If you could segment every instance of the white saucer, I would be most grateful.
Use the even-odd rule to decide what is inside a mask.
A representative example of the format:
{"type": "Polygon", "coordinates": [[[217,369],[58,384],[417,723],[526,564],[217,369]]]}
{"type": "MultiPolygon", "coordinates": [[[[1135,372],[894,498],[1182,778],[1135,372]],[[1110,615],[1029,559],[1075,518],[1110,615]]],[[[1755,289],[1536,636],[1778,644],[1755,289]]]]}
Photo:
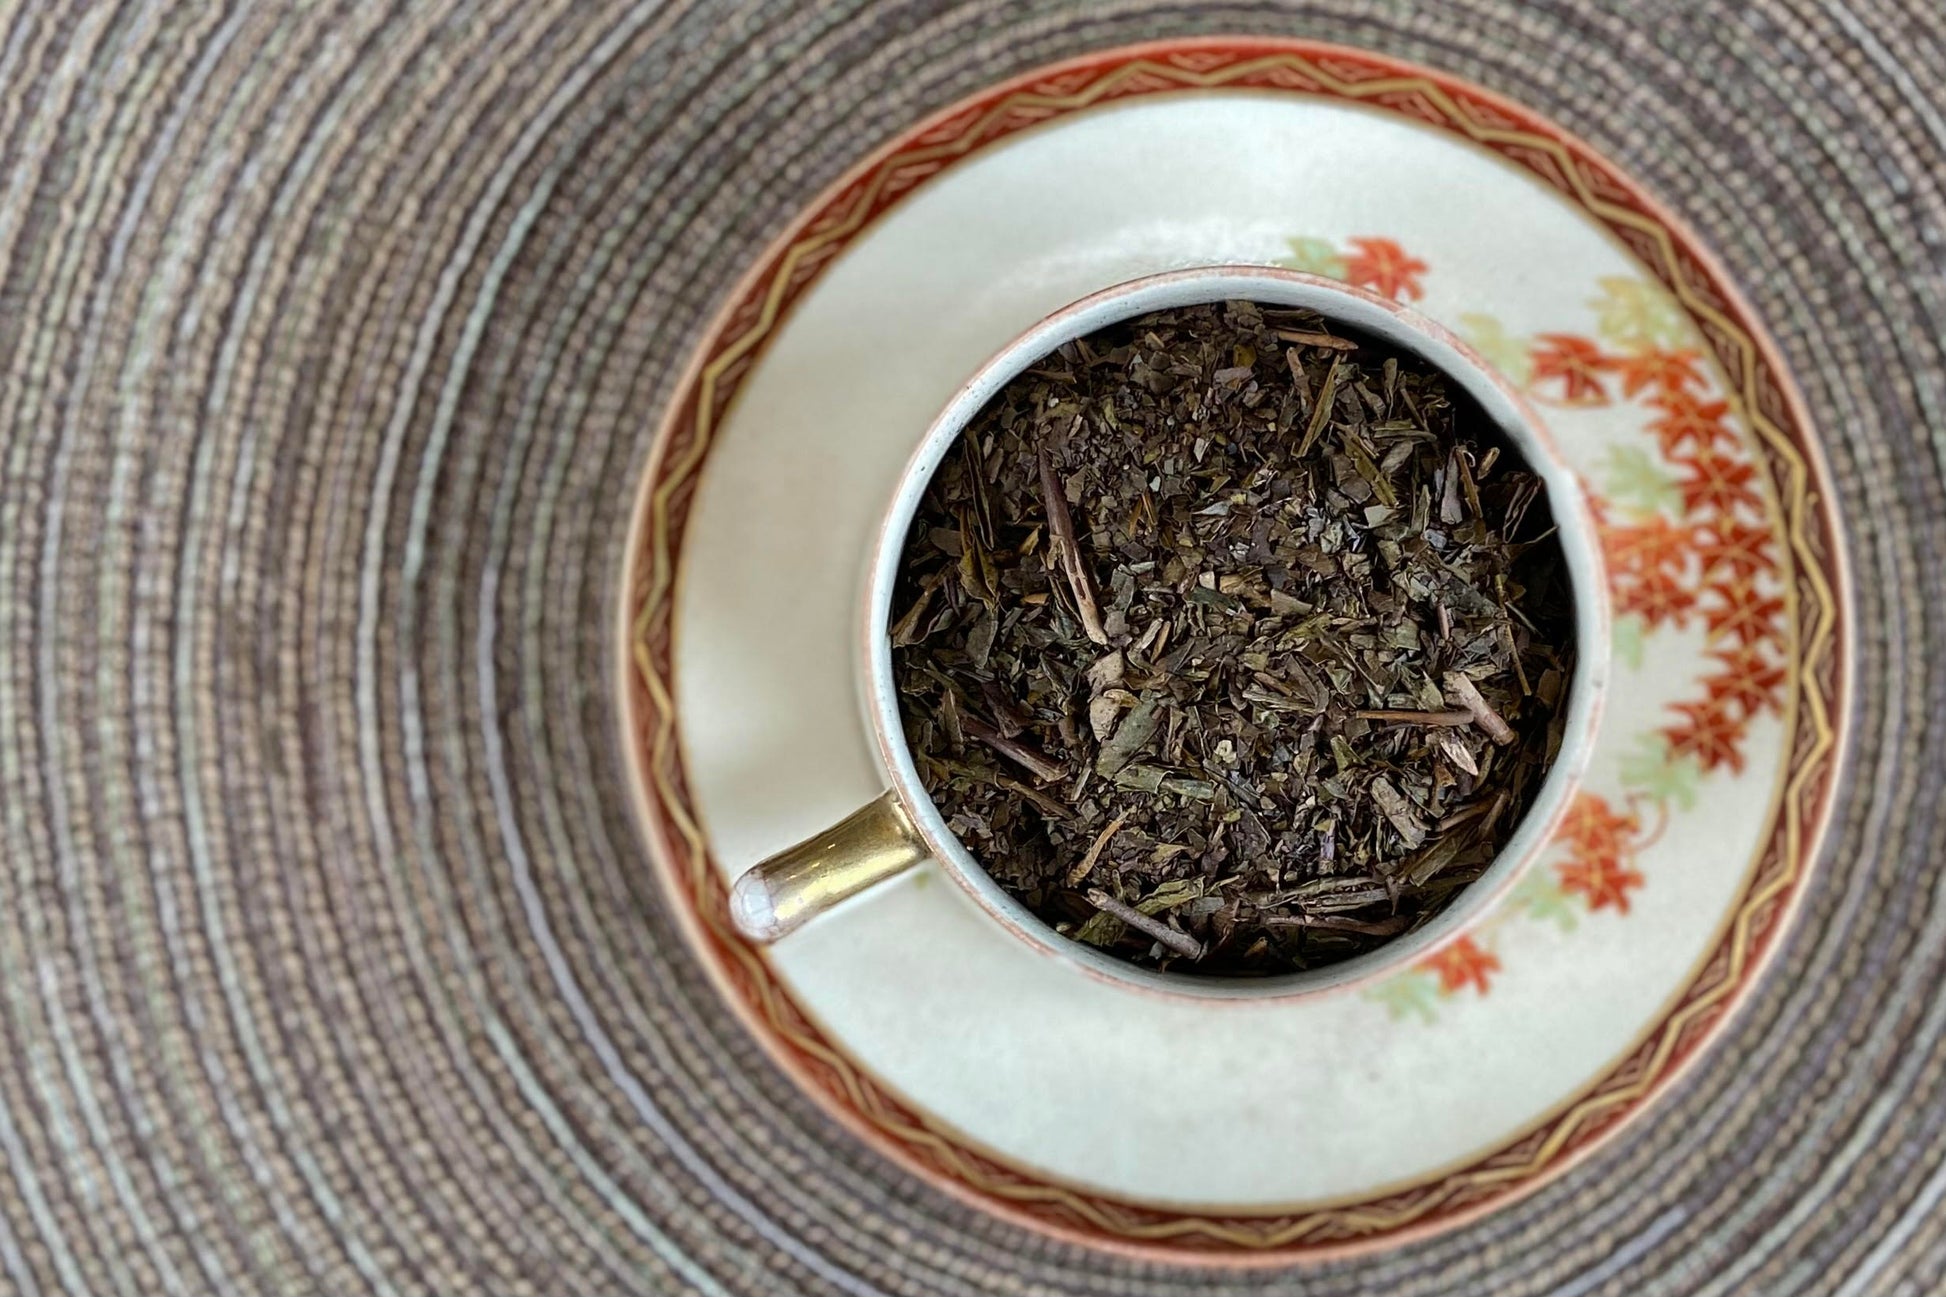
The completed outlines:
{"type": "Polygon", "coordinates": [[[1842,575],[1804,421],[1760,334],[1685,235],[1574,140],[1464,85],[1348,51],[1240,40],[1116,51],[1003,86],[908,133],[833,191],[766,258],[698,356],[645,490],[630,582],[631,734],[644,778],[644,818],[676,904],[729,996],[783,1063],[855,1129],[953,1191],[1068,1236],[1207,1258],[1287,1253],[1394,1239],[1463,1218],[1551,1175],[1665,1084],[1753,977],[1802,883],[1825,812],[1843,712],[1842,575]],[[764,951],[742,945],[722,922],[722,883],[769,852],[830,824],[884,790],[855,695],[856,608],[871,538],[909,451],[953,389],[995,349],[1043,315],[1089,292],[1153,271],[1219,262],[1283,263],[1379,287],[1461,332],[1542,404],[1558,442],[1599,503],[1618,611],[1613,680],[1582,797],[1546,862],[1474,924],[1467,940],[1374,986],[1216,1013],[1092,980],[1027,950],[924,865],[764,951]]]}

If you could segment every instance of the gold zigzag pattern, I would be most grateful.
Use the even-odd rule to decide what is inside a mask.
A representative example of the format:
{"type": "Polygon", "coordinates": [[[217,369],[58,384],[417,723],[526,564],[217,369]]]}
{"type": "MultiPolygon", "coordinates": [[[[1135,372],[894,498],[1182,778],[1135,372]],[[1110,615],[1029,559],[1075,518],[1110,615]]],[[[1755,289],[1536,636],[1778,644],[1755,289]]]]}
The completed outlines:
{"type": "Polygon", "coordinates": [[[710,336],[743,326],[713,351],[666,429],[649,474],[654,485],[641,546],[631,557],[638,603],[630,645],[641,690],[633,718],[657,805],[682,843],[681,878],[715,958],[783,1048],[820,1076],[832,1102],[891,1141],[906,1157],[992,1204],[1070,1233],[1179,1244],[1197,1249],[1302,1249],[1387,1234],[1447,1213],[1455,1219],[1528,1188],[1656,1089],[1746,985],[1803,874],[1807,838],[1823,815],[1834,772],[1839,608],[1827,552],[1819,542],[1819,503],[1800,418],[1796,437],[1769,412],[1782,387],[1762,346],[1734,315],[1709,274],[1656,217],[1640,209],[1629,188],[1581,146],[1526,124],[1523,112],[1428,75],[1407,75],[1372,56],[1293,43],[1264,54],[1265,42],[1144,54],[1043,76],[909,134],[918,143],[870,158],[797,232],[766,277],[752,319],[744,301],[710,336]],[[1787,716],[1791,772],[1780,800],[1782,831],[1739,906],[1718,952],[1641,1048],[1549,1123],[1470,1166],[1376,1200],[1272,1216],[1220,1217],[1158,1211],[1032,1178],[962,1145],[951,1132],[905,1110],[808,1024],[758,953],[736,938],[726,925],[722,885],[682,783],[667,666],[678,529],[695,475],[709,450],[721,409],[792,301],[825,261],[901,195],[953,160],[1029,124],[1138,94],[1244,86],[1277,88],[1384,106],[1466,137],[1516,163],[1563,193],[1619,236],[1712,339],[1768,467],[1795,571],[1786,586],[1796,643],[1793,699],[1805,724],[1787,716]]]}

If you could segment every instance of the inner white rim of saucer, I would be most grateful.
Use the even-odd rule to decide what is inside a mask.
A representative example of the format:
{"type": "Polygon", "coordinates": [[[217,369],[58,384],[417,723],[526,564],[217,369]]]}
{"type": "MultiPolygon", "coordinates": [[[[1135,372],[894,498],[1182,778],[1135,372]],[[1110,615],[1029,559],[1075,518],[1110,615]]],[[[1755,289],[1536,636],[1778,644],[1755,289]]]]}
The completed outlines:
{"type": "Polygon", "coordinates": [[[1107,288],[1054,312],[996,352],[963,384],[931,424],[903,471],[874,546],[864,619],[867,711],[880,761],[905,808],[942,868],[976,903],[1027,944],[1100,979],[1145,992],[1218,1001],[1290,998],[1349,988],[1416,961],[1469,926],[1536,860],[1551,837],[1586,769],[1608,679],[1609,601],[1594,524],[1581,483],[1561,458],[1540,415],[1471,348],[1443,327],[1403,305],[1333,280],[1271,267],[1229,265],[1167,271],[1107,288]],[[1264,978],[1201,976],[1144,969],[1061,935],[995,883],[947,825],[921,780],[905,739],[887,631],[905,537],[933,473],[970,420],[1013,378],[1068,341],[1153,311],[1236,299],[1311,310],[1422,359],[1460,385],[1543,480],[1568,569],[1574,608],[1576,655],[1561,746],[1532,804],[1494,862],[1432,921],[1370,952],[1320,969],[1264,978]]]}

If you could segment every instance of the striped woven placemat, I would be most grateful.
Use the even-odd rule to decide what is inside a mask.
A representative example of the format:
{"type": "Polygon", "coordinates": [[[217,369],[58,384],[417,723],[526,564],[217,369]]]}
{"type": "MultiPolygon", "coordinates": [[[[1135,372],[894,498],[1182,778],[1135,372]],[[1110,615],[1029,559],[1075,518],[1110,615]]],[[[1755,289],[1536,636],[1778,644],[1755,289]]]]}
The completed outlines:
{"type": "Polygon", "coordinates": [[[82,1293],[815,1293],[1798,1294],[1916,1297],[1946,1289],[1946,925],[1933,868],[1944,853],[1946,456],[1946,11],[1881,3],[1608,4],[1353,0],[1312,6],[980,3],[703,5],[551,0],[178,4],[14,4],[0,55],[0,971],[0,1291],[82,1293]],[[1704,232],[1773,330],[1828,440],[1858,570],[1857,742],[1829,861],[1769,979],[1679,1091],[1602,1155],[1531,1198],[1460,1231],[1386,1254],[1292,1272],[1204,1274],[1108,1258],[988,1219],[910,1180],[817,1115],[717,1003],[647,881],[609,694],[616,573],[647,436],[704,319],[750,258],[826,180],[913,118],[1006,74],[1120,41],[1211,30],[1298,35],[1363,45],[1476,79],[1588,136],[1704,232]]]}

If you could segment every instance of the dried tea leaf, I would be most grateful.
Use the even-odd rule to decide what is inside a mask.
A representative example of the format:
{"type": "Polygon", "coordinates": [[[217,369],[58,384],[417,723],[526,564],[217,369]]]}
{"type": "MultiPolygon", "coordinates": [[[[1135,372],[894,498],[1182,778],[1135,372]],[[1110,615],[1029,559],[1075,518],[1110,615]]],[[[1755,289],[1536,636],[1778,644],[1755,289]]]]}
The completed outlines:
{"type": "Polygon", "coordinates": [[[1159,767],[1137,764],[1126,767],[1113,777],[1114,784],[1119,788],[1149,794],[1158,793],[1168,773],[1159,767]]]}
{"type": "Polygon", "coordinates": [[[1200,898],[1205,893],[1200,879],[1176,879],[1161,884],[1135,904],[1136,909],[1144,914],[1157,915],[1200,898]]]}
{"type": "Polygon", "coordinates": [[[1126,674],[1126,657],[1122,650],[1116,649],[1102,656],[1090,665],[1087,672],[1087,679],[1091,688],[1098,691],[1121,684],[1126,674]]]}
{"type": "Polygon", "coordinates": [[[1385,817],[1397,831],[1408,850],[1417,850],[1425,841],[1426,827],[1400,792],[1382,775],[1374,778],[1369,786],[1372,797],[1385,817]]]}
{"type": "Polygon", "coordinates": [[[1071,888],[1078,887],[1093,870],[1107,846],[1127,821],[1129,814],[1123,813],[1110,822],[1096,838],[1086,854],[1065,877],[1066,885],[1071,888]]]}
{"type": "Polygon", "coordinates": [[[1142,696],[1136,705],[1115,729],[1110,738],[1103,743],[1095,767],[1099,773],[1112,776],[1134,759],[1152,740],[1166,708],[1164,700],[1158,695],[1151,693],[1142,696]]]}
{"type": "Polygon", "coordinates": [[[890,637],[906,730],[923,780],[954,830],[1001,885],[1060,930],[1133,962],[1233,976],[1322,966],[1371,949],[1430,919],[1484,869],[1519,821],[1560,741],[1573,664],[1569,589],[1541,483],[1458,387],[1417,360],[1302,310],[1229,302],[1160,312],[1068,344],[1010,382],[977,416],[929,484],[904,549],[890,637]]]}
{"type": "Polygon", "coordinates": [[[1120,920],[1105,912],[1096,912],[1069,935],[1073,940],[1098,947],[1108,947],[1114,945],[1126,931],[1126,925],[1120,920]]]}

